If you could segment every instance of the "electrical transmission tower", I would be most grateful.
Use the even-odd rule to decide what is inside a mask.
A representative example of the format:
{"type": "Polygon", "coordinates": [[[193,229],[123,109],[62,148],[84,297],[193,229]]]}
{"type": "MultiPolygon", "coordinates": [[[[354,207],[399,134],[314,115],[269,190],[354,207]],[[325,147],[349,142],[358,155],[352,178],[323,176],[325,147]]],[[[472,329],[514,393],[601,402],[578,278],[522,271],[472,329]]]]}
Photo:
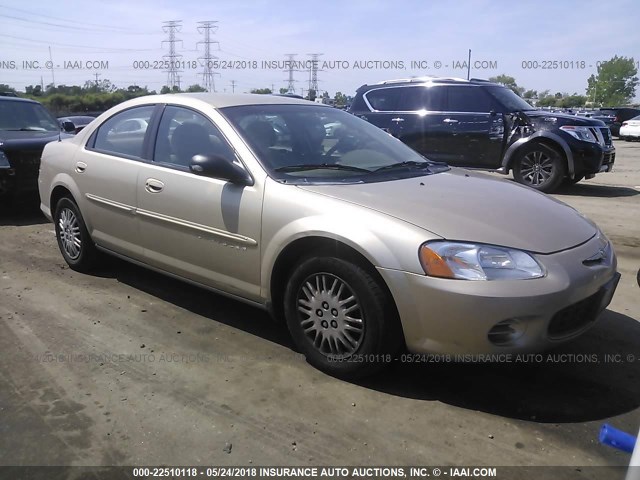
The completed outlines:
{"type": "Polygon", "coordinates": [[[294,72],[299,70],[294,69],[295,63],[294,57],[298,54],[286,54],[288,65],[288,69],[283,71],[288,72],[288,81],[287,94],[295,94],[295,85],[294,72]]]}
{"type": "Polygon", "coordinates": [[[317,75],[318,71],[323,71],[318,69],[319,57],[324,54],[314,53],[308,54],[311,58],[309,69],[310,76],[309,77],[309,95],[311,95],[312,90],[317,97],[319,90],[318,84],[318,80],[317,75]]]}
{"type": "Polygon", "coordinates": [[[216,92],[215,87],[214,76],[218,73],[213,71],[213,61],[218,58],[212,54],[212,44],[218,47],[214,49],[219,51],[219,42],[211,39],[211,34],[216,32],[218,28],[217,21],[200,21],[197,29],[199,33],[204,34],[204,41],[197,42],[197,45],[204,44],[204,55],[198,58],[202,62],[204,69],[202,74],[203,82],[203,87],[210,92],[216,92]]]}
{"type": "Polygon", "coordinates": [[[176,38],[176,33],[180,32],[182,28],[182,20],[176,21],[167,21],[163,22],[163,31],[168,34],[168,39],[163,41],[162,44],[169,43],[169,54],[163,55],[163,59],[168,62],[167,77],[167,85],[172,91],[174,87],[180,88],[180,77],[179,73],[183,71],[179,69],[182,55],[176,53],[176,43],[183,41],[176,38]]]}

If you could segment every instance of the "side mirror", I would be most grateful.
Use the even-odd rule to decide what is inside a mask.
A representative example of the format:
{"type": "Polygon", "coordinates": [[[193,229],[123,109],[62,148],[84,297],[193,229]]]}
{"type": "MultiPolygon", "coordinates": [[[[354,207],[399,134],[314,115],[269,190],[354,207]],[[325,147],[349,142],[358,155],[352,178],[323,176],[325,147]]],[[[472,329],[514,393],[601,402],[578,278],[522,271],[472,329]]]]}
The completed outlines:
{"type": "Polygon", "coordinates": [[[66,132],[69,133],[75,133],[76,128],[73,122],[66,120],[68,121],[65,121],[61,122],[62,129],[66,132]]]}
{"type": "Polygon", "coordinates": [[[194,155],[189,166],[190,171],[196,174],[230,181],[231,183],[248,186],[253,184],[253,180],[247,171],[242,167],[234,163],[230,160],[224,157],[213,154],[211,155],[194,155]]]}

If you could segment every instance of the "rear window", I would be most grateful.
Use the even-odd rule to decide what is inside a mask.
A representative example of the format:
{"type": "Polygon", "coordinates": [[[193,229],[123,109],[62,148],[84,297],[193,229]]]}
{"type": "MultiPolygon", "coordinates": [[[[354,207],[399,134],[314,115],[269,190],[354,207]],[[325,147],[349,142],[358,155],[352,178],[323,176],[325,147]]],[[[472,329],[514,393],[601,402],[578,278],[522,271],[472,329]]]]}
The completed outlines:
{"type": "Polygon", "coordinates": [[[384,88],[370,91],[365,94],[366,99],[373,109],[379,111],[397,111],[401,92],[399,88],[384,88]]]}
{"type": "Polygon", "coordinates": [[[111,154],[141,158],[143,154],[143,148],[146,132],[155,106],[147,106],[135,107],[116,114],[103,123],[99,128],[95,137],[94,149],[111,154]]]}

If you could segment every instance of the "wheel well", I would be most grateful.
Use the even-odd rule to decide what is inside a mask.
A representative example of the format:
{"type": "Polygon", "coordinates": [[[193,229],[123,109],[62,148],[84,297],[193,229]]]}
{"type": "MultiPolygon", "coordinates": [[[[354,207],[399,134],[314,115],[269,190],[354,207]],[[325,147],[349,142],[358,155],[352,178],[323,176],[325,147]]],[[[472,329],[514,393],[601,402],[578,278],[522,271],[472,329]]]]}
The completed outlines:
{"type": "Polygon", "coordinates": [[[511,157],[509,164],[509,169],[512,169],[514,163],[522,150],[537,144],[540,144],[552,149],[560,155],[565,165],[565,172],[569,173],[569,167],[566,153],[562,147],[556,141],[542,137],[539,137],[535,139],[525,143],[518,148],[511,157]]]}
{"type": "Polygon", "coordinates": [[[370,261],[355,249],[339,241],[322,237],[304,237],[289,244],[279,255],[274,265],[270,281],[271,298],[270,309],[271,314],[277,319],[284,319],[283,303],[287,280],[293,270],[303,258],[312,254],[319,256],[331,256],[352,262],[367,271],[373,278],[377,280],[385,292],[398,320],[398,324],[401,328],[394,299],[384,280],[370,261]]]}
{"type": "Polygon", "coordinates": [[[51,195],[50,204],[51,215],[54,215],[56,208],[57,204],[61,199],[65,197],[69,197],[73,199],[73,195],[71,193],[66,187],[60,186],[56,186],[53,191],[51,195]]]}

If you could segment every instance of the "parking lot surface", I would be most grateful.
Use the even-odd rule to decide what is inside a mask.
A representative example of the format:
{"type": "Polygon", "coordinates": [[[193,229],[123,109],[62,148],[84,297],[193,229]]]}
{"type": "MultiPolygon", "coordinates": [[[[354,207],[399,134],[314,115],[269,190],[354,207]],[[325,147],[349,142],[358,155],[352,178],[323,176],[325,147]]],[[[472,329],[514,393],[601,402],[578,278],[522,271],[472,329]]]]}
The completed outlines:
{"type": "MultiPolygon", "coordinates": [[[[259,310],[112,258],[91,276],[68,270],[57,248],[52,226],[39,212],[34,202],[0,212],[0,367],[0,465],[556,465],[566,466],[627,465],[629,456],[597,444],[598,429],[606,421],[635,435],[640,424],[640,293],[635,276],[640,264],[640,143],[616,142],[617,158],[614,171],[563,189],[555,197],[573,206],[598,223],[615,245],[622,277],[613,301],[592,331],[552,352],[551,360],[467,365],[442,362],[396,363],[377,377],[354,383],[334,379],[312,368],[293,350],[286,329],[259,310]]],[[[582,478],[604,478],[602,472],[585,470],[582,478]]]]}

